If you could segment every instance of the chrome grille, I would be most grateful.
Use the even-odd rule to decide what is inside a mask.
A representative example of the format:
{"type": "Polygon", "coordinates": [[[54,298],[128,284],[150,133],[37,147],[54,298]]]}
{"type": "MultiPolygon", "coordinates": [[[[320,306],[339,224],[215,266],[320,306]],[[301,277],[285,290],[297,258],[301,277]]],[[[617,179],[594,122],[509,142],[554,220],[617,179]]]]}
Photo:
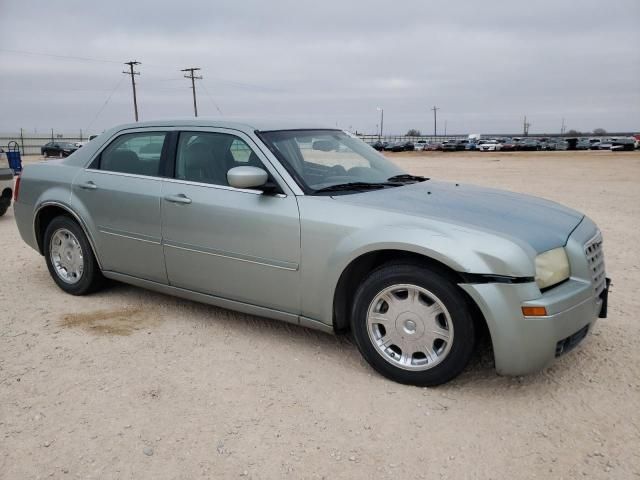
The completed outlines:
{"type": "Polygon", "coordinates": [[[599,231],[598,234],[585,244],[585,252],[592,278],[592,282],[596,295],[600,295],[605,287],[606,279],[604,257],[602,246],[602,237],[599,231]]]}

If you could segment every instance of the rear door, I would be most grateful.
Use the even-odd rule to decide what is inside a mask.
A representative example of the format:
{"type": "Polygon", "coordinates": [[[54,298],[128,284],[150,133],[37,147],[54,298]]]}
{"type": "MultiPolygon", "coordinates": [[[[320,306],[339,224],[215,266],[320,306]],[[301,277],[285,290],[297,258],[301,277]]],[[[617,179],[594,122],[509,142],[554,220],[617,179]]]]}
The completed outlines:
{"type": "Polygon", "coordinates": [[[85,208],[84,214],[95,238],[96,245],[103,269],[167,284],[161,234],[161,199],[163,165],[162,160],[169,143],[170,133],[160,129],[152,131],[135,131],[119,135],[106,146],[87,169],[81,172],[74,180],[72,192],[85,208]]]}
{"type": "Polygon", "coordinates": [[[226,175],[228,170],[236,166],[249,165],[264,168],[276,182],[282,184],[281,179],[249,137],[235,130],[208,129],[180,132],[177,146],[174,178],[164,180],[162,190],[163,241],[169,283],[174,286],[290,313],[299,313],[300,305],[299,295],[300,227],[297,199],[291,194],[267,195],[258,190],[232,188],[228,185],[226,175]]]}

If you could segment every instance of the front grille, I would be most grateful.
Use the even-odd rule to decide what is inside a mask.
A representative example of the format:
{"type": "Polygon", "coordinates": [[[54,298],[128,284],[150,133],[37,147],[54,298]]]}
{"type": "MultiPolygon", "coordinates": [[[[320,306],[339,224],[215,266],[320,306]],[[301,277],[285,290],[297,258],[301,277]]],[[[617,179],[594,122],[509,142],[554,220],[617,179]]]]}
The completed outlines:
{"type": "Polygon", "coordinates": [[[602,246],[602,237],[599,231],[598,234],[585,244],[585,251],[592,279],[592,283],[596,296],[599,296],[605,288],[606,284],[606,279],[604,257],[602,246]]]}
{"type": "Polygon", "coordinates": [[[562,355],[568,352],[578,345],[586,336],[589,330],[589,325],[587,325],[581,329],[570,336],[556,343],[555,356],[557,357],[562,355]]]}

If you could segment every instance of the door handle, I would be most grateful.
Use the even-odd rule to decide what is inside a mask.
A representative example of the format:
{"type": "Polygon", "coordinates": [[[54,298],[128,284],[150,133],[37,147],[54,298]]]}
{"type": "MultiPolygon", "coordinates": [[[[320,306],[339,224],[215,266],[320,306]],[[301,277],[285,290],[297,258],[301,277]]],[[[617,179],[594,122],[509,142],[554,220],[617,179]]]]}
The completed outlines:
{"type": "Polygon", "coordinates": [[[93,190],[97,189],[97,185],[92,181],[89,181],[82,184],[79,184],[79,187],[83,189],[89,190],[93,190]]]}
{"type": "Polygon", "coordinates": [[[179,194],[175,195],[169,195],[164,197],[165,200],[173,203],[182,204],[190,204],[193,202],[190,198],[183,194],[179,194]]]}

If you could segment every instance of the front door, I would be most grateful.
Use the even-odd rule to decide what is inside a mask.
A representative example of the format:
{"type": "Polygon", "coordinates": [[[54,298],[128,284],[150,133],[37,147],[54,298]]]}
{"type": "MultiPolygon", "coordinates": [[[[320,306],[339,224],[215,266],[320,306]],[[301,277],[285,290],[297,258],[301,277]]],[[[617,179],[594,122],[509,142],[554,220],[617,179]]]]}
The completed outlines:
{"type": "Polygon", "coordinates": [[[109,144],[92,163],[90,167],[81,172],[75,179],[73,185],[73,194],[78,197],[85,209],[84,215],[94,238],[103,269],[167,284],[161,234],[161,199],[162,181],[160,177],[162,152],[168,132],[144,132],[121,134],[109,144]]]}
{"type": "Polygon", "coordinates": [[[251,147],[252,140],[240,133],[225,130],[181,132],[178,139],[174,178],[164,180],[162,190],[163,242],[168,279],[171,285],[224,298],[291,313],[299,313],[300,303],[299,296],[300,228],[297,200],[294,195],[267,195],[257,190],[238,189],[228,186],[226,172],[235,166],[248,165],[264,168],[275,179],[277,175],[257,149],[251,147]]]}

